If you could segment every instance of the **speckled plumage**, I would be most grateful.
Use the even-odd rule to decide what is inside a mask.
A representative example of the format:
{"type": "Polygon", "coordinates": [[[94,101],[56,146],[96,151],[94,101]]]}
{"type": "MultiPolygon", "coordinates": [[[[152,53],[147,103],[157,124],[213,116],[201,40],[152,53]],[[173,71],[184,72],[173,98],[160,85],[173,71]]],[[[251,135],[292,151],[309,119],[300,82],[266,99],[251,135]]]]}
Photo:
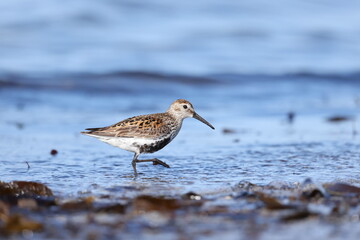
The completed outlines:
{"type": "Polygon", "coordinates": [[[142,115],[133,117],[126,119],[107,127],[99,128],[91,128],[87,129],[94,135],[111,137],[128,137],[132,138],[136,137],[156,139],[168,134],[173,131],[181,125],[181,121],[177,121],[174,117],[167,113],[155,113],[157,114],[142,115]]]}
{"type": "Polygon", "coordinates": [[[191,103],[182,99],[178,99],[172,103],[166,112],[132,117],[121,121],[107,127],[97,128],[88,128],[86,132],[80,132],[83,134],[94,137],[104,142],[131,152],[135,153],[132,164],[134,169],[135,176],[137,175],[136,166],[136,162],[144,162],[151,161],[155,164],[159,164],[169,168],[167,164],[157,159],[139,160],[136,158],[143,153],[153,153],[163,148],[175,138],[181,128],[183,119],[190,117],[195,118],[214,129],[215,128],[195,112],[191,103]]]}

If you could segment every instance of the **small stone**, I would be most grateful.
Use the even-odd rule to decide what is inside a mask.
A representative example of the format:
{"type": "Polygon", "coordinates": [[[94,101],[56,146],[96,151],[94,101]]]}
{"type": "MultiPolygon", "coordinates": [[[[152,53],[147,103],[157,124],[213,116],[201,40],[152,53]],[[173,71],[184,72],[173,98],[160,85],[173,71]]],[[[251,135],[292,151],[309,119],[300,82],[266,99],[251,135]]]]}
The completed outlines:
{"type": "Polygon", "coordinates": [[[54,156],[58,154],[58,151],[56,149],[52,149],[50,152],[51,155],[54,156]]]}

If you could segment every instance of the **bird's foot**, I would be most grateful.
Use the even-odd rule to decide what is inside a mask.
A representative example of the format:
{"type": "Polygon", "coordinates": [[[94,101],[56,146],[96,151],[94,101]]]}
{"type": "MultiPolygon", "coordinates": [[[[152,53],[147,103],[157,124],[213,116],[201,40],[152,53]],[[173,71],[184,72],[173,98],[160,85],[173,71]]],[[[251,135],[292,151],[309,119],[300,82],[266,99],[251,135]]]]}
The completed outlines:
{"type": "Polygon", "coordinates": [[[158,165],[158,164],[163,166],[167,168],[170,168],[170,166],[166,163],[156,158],[154,158],[152,162],[153,162],[153,165],[158,165]]]}

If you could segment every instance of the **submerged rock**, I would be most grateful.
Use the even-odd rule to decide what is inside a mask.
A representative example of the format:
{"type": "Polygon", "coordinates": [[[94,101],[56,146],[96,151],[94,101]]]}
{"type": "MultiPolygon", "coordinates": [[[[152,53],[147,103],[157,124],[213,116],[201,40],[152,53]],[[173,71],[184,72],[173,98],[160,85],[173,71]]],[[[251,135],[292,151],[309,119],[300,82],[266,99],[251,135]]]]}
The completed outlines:
{"type": "Polygon", "coordinates": [[[229,128],[223,128],[222,131],[223,134],[235,134],[236,132],[236,130],[229,128]]]}
{"type": "Polygon", "coordinates": [[[352,120],[355,118],[351,116],[333,115],[335,116],[328,117],[327,120],[326,118],[327,122],[334,123],[338,123],[352,120]]]}

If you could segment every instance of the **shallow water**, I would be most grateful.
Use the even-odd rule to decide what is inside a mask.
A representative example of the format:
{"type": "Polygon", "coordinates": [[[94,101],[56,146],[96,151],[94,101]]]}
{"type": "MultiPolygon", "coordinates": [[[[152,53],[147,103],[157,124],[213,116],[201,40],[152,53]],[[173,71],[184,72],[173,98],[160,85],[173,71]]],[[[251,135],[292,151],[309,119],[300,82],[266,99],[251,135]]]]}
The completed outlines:
{"type": "MultiPolygon", "coordinates": [[[[279,222],[279,211],[268,213],[259,199],[239,197],[239,193],[254,194],[236,185],[248,181],[271,190],[269,194],[287,204],[291,199],[282,198],[311,178],[317,187],[326,182],[346,182],[360,187],[359,141],[360,75],[360,55],[359,2],[285,0],[269,3],[263,0],[249,1],[193,1],[169,2],[161,0],[141,1],[86,0],[72,1],[13,0],[0,2],[0,90],[0,181],[20,180],[42,182],[51,188],[60,201],[55,208],[23,212],[16,202],[13,207],[31,219],[38,219],[47,228],[35,238],[90,239],[93,230],[102,240],[121,237],[151,239],[201,239],[205,238],[250,239],[357,239],[359,216],[358,201],[349,200],[346,195],[342,199],[324,197],[318,203],[311,199],[304,203],[298,199],[304,189],[295,194],[295,202],[317,216],[291,224],[279,222]],[[132,154],[78,133],[86,128],[107,126],[131,116],[164,111],[176,98],[184,98],[192,102],[197,112],[215,126],[215,131],[193,119],[186,119],[177,138],[162,150],[149,156],[158,158],[171,165],[170,169],[148,164],[138,164],[139,177],[134,180],[131,164],[132,154]],[[133,215],[132,205],[138,195],[163,195],[172,199],[190,191],[201,194],[207,201],[197,210],[181,210],[171,217],[156,212],[133,215]],[[88,197],[95,199],[94,206],[102,202],[126,204],[130,212],[114,215],[100,215],[89,210],[76,212],[61,211],[62,201],[88,197]],[[79,227],[79,232],[73,232],[72,223],[79,227]],[[50,154],[53,148],[59,152],[55,157],[50,154]],[[278,189],[281,194],[273,194],[272,189],[278,189]],[[282,186],[293,186],[292,191],[282,186]]],[[[32,232],[21,232],[23,238],[32,238],[32,232]]]]}
{"type": "Polygon", "coordinates": [[[84,79],[79,76],[56,76],[56,80],[47,82],[37,78],[22,82],[21,78],[9,82],[16,82],[15,87],[9,84],[1,89],[1,158],[2,162],[1,181],[26,180],[45,182],[55,191],[66,195],[84,191],[101,192],[119,186],[130,186],[137,185],[150,187],[150,191],[159,191],[163,194],[182,193],[191,190],[204,194],[225,191],[244,179],[261,185],[275,181],[301,182],[307,178],[322,182],[343,181],[359,184],[360,170],[358,158],[359,152],[358,123],[356,119],[359,107],[357,100],[360,85],[350,77],[344,80],[331,79],[313,82],[314,76],[302,77],[295,76],[204,76],[208,81],[204,83],[194,79],[188,83],[167,75],[165,84],[159,84],[158,80],[139,76],[133,77],[119,75],[110,79],[98,76],[91,80],[84,79]],[[173,100],[179,97],[186,98],[192,102],[199,113],[216,127],[215,131],[193,119],[185,119],[180,135],[163,150],[148,156],[157,157],[171,165],[170,169],[148,164],[138,164],[140,177],[134,181],[131,164],[132,154],[79,134],[83,128],[105,126],[131,116],[164,111],[173,100]],[[335,115],[348,116],[354,119],[335,123],[325,120],[335,115]],[[294,112],[293,124],[288,121],[288,112],[294,112]],[[50,155],[50,149],[55,149],[60,153],[55,156],[50,155]],[[117,87],[129,89],[123,92],[113,90],[117,87]],[[110,84],[101,86],[104,79],[110,84]],[[96,93],[97,86],[104,88],[96,93]],[[58,87],[59,83],[70,87],[58,87]],[[242,81],[250,77],[252,81],[242,81]],[[91,85],[82,84],[90,81],[91,85]],[[26,162],[30,165],[29,171],[26,162]]]}

